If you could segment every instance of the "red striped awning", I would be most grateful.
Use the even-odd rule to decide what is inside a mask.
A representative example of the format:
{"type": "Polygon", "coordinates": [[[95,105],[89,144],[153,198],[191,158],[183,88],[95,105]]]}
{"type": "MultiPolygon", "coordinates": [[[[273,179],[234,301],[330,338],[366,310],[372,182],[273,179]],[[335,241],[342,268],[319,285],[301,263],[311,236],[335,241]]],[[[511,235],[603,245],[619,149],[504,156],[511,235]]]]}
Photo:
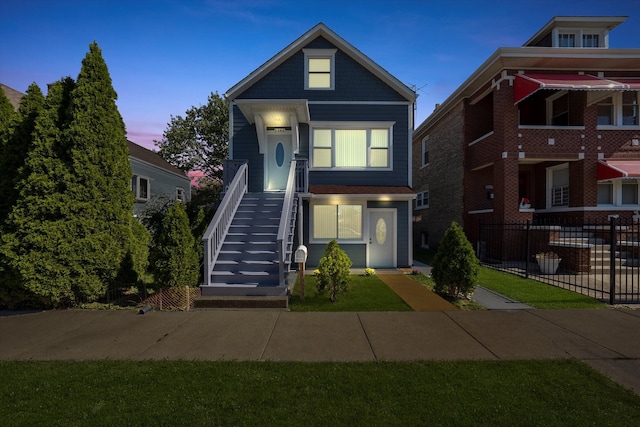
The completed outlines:
{"type": "Polygon", "coordinates": [[[597,175],[598,181],[623,178],[636,178],[640,177],[640,159],[607,159],[605,160],[600,160],[598,164],[597,175]]]}
{"type": "Polygon", "coordinates": [[[541,89],[564,90],[608,91],[617,90],[628,90],[631,84],[635,85],[639,83],[636,79],[623,79],[630,81],[626,83],[616,80],[607,79],[585,74],[533,74],[526,73],[515,75],[514,90],[514,104],[518,103],[541,89]]]}

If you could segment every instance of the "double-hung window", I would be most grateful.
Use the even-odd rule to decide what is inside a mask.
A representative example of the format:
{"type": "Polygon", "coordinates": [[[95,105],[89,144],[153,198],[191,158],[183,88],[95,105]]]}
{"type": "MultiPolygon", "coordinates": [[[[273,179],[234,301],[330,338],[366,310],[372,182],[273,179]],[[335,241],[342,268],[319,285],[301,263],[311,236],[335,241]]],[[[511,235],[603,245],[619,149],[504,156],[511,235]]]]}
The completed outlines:
{"type": "Polygon", "coordinates": [[[429,136],[426,136],[422,141],[422,165],[423,167],[428,165],[429,163],[429,136]]]}
{"type": "Polygon", "coordinates": [[[639,107],[640,101],[640,95],[638,91],[621,91],[603,99],[597,103],[597,122],[598,126],[640,126],[639,116],[640,111],[639,107]]]}
{"type": "Polygon", "coordinates": [[[305,60],[305,89],[310,90],[333,90],[335,82],[335,49],[303,49],[305,60]]]}
{"type": "Polygon", "coordinates": [[[135,175],[137,176],[133,176],[132,183],[132,190],[135,196],[136,200],[141,201],[146,201],[150,199],[150,179],[146,177],[135,175]]]}
{"type": "Polygon", "coordinates": [[[428,208],[429,206],[429,192],[428,190],[420,192],[416,196],[416,209],[421,209],[428,208]]]}
{"type": "Polygon", "coordinates": [[[637,206],[640,199],[639,188],[639,180],[635,179],[623,179],[621,180],[614,180],[598,182],[597,189],[597,202],[599,206],[605,205],[624,206],[628,206],[632,205],[637,206]]]}
{"type": "Polygon", "coordinates": [[[391,169],[392,123],[365,123],[339,126],[328,124],[315,123],[311,125],[311,145],[312,168],[341,169],[391,169]]]}
{"type": "Polygon", "coordinates": [[[321,201],[312,205],[312,236],[313,240],[325,240],[362,241],[363,204],[325,204],[321,201]]]}

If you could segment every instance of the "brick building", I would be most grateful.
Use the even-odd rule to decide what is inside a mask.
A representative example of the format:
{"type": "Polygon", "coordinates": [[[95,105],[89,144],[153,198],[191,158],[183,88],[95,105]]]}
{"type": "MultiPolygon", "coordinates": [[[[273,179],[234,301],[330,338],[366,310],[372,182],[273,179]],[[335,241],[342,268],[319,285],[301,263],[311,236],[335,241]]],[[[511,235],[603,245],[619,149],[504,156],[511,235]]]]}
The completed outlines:
{"type": "Polygon", "coordinates": [[[413,183],[417,198],[414,209],[414,244],[435,247],[452,221],[461,223],[472,244],[476,239],[479,221],[516,221],[569,217],[589,220],[603,218],[613,214],[629,218],[639,209],[640,147],[639,99],[640,87],[640,49],[609,48],[609,32],[624,21],[627,17],[554,17],[520,48],[500,48],[489,58],[413,132],[413,183]]]}

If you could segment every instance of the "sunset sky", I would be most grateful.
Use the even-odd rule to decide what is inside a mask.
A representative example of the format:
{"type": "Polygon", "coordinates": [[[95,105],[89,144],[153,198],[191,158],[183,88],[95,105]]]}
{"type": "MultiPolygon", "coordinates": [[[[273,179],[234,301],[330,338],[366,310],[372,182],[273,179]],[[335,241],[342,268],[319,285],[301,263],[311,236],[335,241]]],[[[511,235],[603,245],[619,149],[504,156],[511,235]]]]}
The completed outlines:
{"type": "Polygon", "coordinates": [[[89,45],[94,39],[101,48],[119,98],[117,102],[131,141],[153,149],[153,139],[159,140],[172,115],[182,115],[189,107],[204,104],[212,91],[222,94],[317,23],[322,22],[400,80],[417,91],[416,127],[432,112],[436,103],[441,103],[481,64],[499,47],[519,47],[555,15],[603,15],[630,16],[610,34],[610,47],[640,47],[640,0],[496,1],[465,0],[381,1],[197,0],[124,1],[120,0],[0,0],[0,82],[22,92],[34,81],[46,93],[47,84],[66,76],[76,78],[89,45]]]}

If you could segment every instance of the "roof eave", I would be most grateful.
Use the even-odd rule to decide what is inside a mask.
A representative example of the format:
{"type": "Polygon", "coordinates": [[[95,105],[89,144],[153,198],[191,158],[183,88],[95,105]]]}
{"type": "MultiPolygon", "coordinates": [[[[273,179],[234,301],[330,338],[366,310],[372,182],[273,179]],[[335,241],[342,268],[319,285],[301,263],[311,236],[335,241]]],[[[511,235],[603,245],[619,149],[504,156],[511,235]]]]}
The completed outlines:
{"type": "Polygon", "coordinates": [[[522,69],[555,70],[561,71],[574,69],[582,71],[597,70],[604,71],[608,69],[603,61],[610,60],[629,59],[629,71],[638,71],[637,65],[640,60],[640,49],[634,48],[600,49],[536,47],[503,48],[498,49],[478,68],[429,116],[414,130],[414,137],[419,137],[424,128],[429,127],[465,98],[470,96],[503,69],[518,70],[522,69]],[[527,58],[538,59],[544,64],[537,67],[523,63],[527,58]],[[581,63],[592,60],[597,60],[594,66],[588,67],[581,63]],[[552,62],[563,62],[562,66],[558,65],[554,68],[552,62]]]}

